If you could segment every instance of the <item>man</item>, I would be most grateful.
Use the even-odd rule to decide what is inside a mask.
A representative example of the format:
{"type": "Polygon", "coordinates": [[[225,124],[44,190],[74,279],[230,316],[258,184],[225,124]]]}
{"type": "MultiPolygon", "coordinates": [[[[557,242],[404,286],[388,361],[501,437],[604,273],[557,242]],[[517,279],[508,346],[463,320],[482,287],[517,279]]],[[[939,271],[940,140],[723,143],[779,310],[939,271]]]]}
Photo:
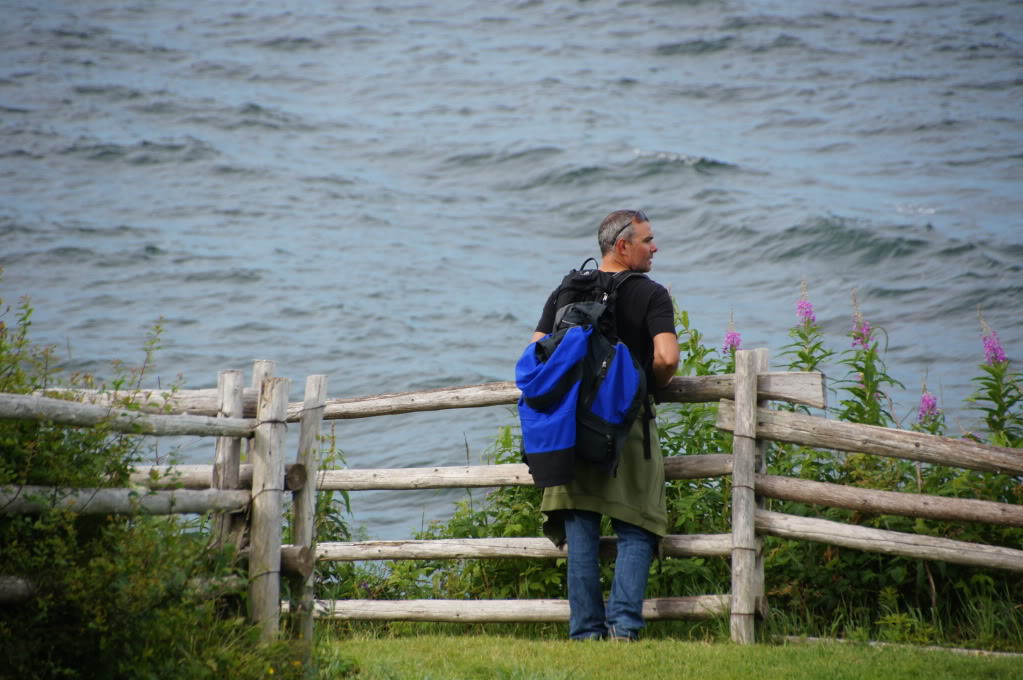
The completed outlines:
{"type": "MultiPolygon", "coordinates": [[[[544,533],[559,545],[568,543],[568,593],[570,605],[570,638],[636,640],[643,625],[642,608],[653,551],[667,531],[663,463],[654,425],[643,421],[653,417],[651,408],[642,408],[630,431],[613,477],[600,468],[577,462],[575,479],[567,485],[545,488],[541,508],[545,514],[544,533]],[[614,577],[606,611],[601,591],[598,556],[601,514],[609,516],[619,542],[614,577]],[[645,434],[649,435],[649,448],[645,447],[645,434]]],[[[618,336],[646,371],[649,392],[666,385],[677,370],[679,355],[672,302],[666,289],[645,276],[633,276],[623,282],[618,290],[616,313],[618,336]]],[[[608,272],[631,271],[649,273],[657,249],[649,220],[642,211],[618,210],[608,215],[597,230],[602,259],[599,269],[608,272]]],[[[554,329],[556,289],[547,302],[532,339],[535,343],[554,329]]]]}

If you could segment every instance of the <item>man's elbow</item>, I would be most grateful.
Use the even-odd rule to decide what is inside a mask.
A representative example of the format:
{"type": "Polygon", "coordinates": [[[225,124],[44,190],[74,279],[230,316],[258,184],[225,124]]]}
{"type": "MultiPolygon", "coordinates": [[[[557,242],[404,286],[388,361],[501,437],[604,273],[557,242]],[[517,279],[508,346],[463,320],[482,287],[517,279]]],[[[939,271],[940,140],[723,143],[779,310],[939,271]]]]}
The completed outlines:
{"type": "Polygon", "coordinates": [[[659,388],[667,385],[675,374],[679,364],[679,358],[676,354],[675,358],[669,357],[655,357],[653,363],[653,372],[659,388]]]}

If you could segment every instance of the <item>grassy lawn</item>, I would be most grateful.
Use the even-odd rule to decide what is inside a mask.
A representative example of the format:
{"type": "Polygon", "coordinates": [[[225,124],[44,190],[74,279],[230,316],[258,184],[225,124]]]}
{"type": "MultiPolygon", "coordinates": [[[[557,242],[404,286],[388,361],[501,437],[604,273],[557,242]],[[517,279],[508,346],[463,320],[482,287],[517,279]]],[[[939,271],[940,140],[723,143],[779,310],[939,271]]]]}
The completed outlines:
{"type": "Polygon", "coordinates": [[[694,678],[705,680],[748,678],[752,680],[845,680],[894,680],[900,678],[943,680],[1023,679],[1023,659],[1016,657],[976,656],[901,647],[876,648],[858,644],[805,644],[741,647],[726,643],[707,643],[652,640],[633,643],[546,641],[491,635],[467,636],[430,635],[390,638],[355,635],[320,644],[321,677],[400,680],[484,679],[515,680],[644,680],[694,678]]]}

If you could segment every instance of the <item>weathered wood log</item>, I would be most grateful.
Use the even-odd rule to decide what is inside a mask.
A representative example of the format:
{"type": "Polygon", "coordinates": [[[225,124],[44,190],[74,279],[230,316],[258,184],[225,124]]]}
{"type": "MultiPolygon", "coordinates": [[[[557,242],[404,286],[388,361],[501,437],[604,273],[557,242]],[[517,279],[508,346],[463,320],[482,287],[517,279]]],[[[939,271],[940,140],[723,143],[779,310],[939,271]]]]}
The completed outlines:
{"type": "MultiPolygon", "coordinates": [[[[845,451],[867,453],[928,463],[1007,474],[1023,474],[1023,450],[991,446],[964,439],[955,439],[916,432],[831,420],[795,413],[757,409],[757,437],[778,441],[845,451]]],[[[733,401],[721,400],[716,425],[723,430],[733,430],[735,411],[733,401]]]]}
{"type": "Polygon", "coordinates": [[[34,582],[27,578],[19,576],[0,576],[0,605],[14,604],[26,601],[34,597],[37,590],[37,586],[34,582]]]}
{"type": "MultiPolygon", "coordinates": [[[[173,488],[190,489],[210,488],[213,478],[213,465],[141,465],[135,467],[130,474],[130,481],[134,484],[140,484],[153,489],[173,488]]],[[[285,491],[295,491],[301,489],[308,483],[308,473],[304,466],[290,462],[285,467],[285,491]]],[[[250,489],[252,482],[253,468],[251,464],[239,465],[239,484],[241,489],[250,489]]]]}
{"type": "Polygon", "coordinates": [[[682,479],[700,479],[724,476],[732,473],[733,465],[733,456],[728,454],[693,454],[685,455],[668,456],[664,458],[665,478],[669,480],[682,479]]]}
{"type": "MultiPolygon", "coordinates": [[[[827,405],[824,374],[816,372],[769,372],[765,370],[758,374],[756,380],[758,399],[784,401],[824,409],[827,405]]],[[[657,396],[663,401],[672,402],[701,402],[716,401],[720,399],[733,399],[735,392],[735,374],[730,374],[708,376],[674,377],[668,386],[657,392],[657,396]]]]}
{"type": "Polygon", "coordinates": [[[769,511],[759,511],[756,517],[756,529],[763,534],[824,543],[871,552],[1015,571],[1023,571],[1023,550],[958,541],[949,539],[897,532],[852,525],[815,518],[800,517],[769,511]]]}
{"type": "MultiPolygon", "coordinates": [[[[388,620],[469,623],[487,623],[568,622],[569,606],[567,600],[536,599],[532,600],[411,600],[400,601],[356,600],[316,600],[316,616],[321,619],[344,620],[388,620]]],[[[729,607],[729,597],[725,595],[705,595],[689,597],[646,599],[643,603],[643,616],[647,621],[715,618],[727,612],[729,607]]]]}
{"type": "Polygon", "coordinates": [[[227,418],[220,419],[206,416],[184,415],[152,415],[139,412],[30,395],[1,393],[0,398],[0,419],[14,419],[52,422],[61,425],[88,427],[103,423],[115,432],[161,436],[176,436],[183,435],[251,437],[255,424],[251,419],[227,418]]]}
{"type": "MultiPolygon", "coordinates": [[[[148,413],[205,415],[215,417],[219,410],[219,388],[203,388],[184,390],[166,390],[144,389],[130,395],[141,411],[148,413]]],[[[107,407],[119,403],[127,395],[123,393],[84,389],[74,389],[60,390],[37,390],[34,394],[38,396],[48,396],[107,407]]],[[[242,417],[251,418],[255,416],[258,397],[258,388],[248,387],[242,391],[243,411],[242,417]]]]}
{"type": "Polygon", "coordinates": [[[313,575],[316,557],[314,551],[309,546],[289,545],[283,545],[281,549],[281,571],[290,575],[298,577],[303,582],[313,575]]]}
{"type": "Polygon", "coordinates": [[[754,518],[756,507],[754,485],[754,476],[756,468],[756,440],[757,378],[756,355],[750,350],[740,350],[735,353],[736,368],[734,401],[736,414],[733,441],[731,588],[730,632],[732,641],[738,644],[752,644],[754,640],[754,616],[756,608],[755,575],[757,546],[754,518]]]}
{"type": "MultiPolygon", "coordinates": [[[[766,584],[763,542],[762,537],[757,537],[753,587],[757,613],[762,618],[767,615],[768,606],[766,594],[766,584]]],[[[756,438],[756,465],[755,470],[757,474],[766,474],[769,454],[769,442],[762,438],[756,438]]],[[[758,374],[768,373],[770,369],[770,354],[768,348],[758,348],[754,350],[756,358],[756,370],[758,374]]],[[[767,510],[767,499],[757,491],[755,498],[756,510],[767,510]]],[[[768,406],[768,401],[764,399],[762,395],[758,395],[757,408],[764,408],[768,406]]],[[[822,389],[824,388],[822,379],[822,389]]]]}
{"type": "MultiPolygon", "coordinates": [[[[291,589],[296,607],[292,628],[304,643],[302,651],[304,660],[311,664],[314,627],[314,608],[315,594],[313,572],[315,557],[315,524],[317,488],[314,482],[304,486],[293,495],[293,542],[305,550],[308,561],[308,571],[293,579],[291,589]]],[[[320,438],[327,383],[325,375],[314,375],[307,378],[305,390],[297,460],[298,465],[315,479],[319,468],[320,448],[320,438]]]]}
{"type": "MultiPolygon", "coordinates": [[[[512,404],[517,402],[520,392],[511,381],[422,391],[385,394],[354,398],[327,400],[324,419],[345,419],[397,414],[409,412],[512,404]]],[[[819,373],[767,373],[757,377],[758,387],[763,399],[781,400],[822,408],[826,407],[826,400],[823,375],[819,373]]],[[[660,400],[672,402],[703,402],[732,397],[734,393],[734,375],[674,377],[667,387],[657,393],[660,400]]],[[[294,404],[289,410],[289,415],[295,412],[294,404]]]]}
{"type": "Polygon", "coordinates": [[[290,381],[283,378],[266,378],[260,396],[252,459],[253,467],[249,564],[249,602],[251,619],[260,627],[262,640],[274,639],[279,633],[282,520],[282,504],[286,426],[285,419],[290,381]]]}
{"type": "MultiPolygon", "coordinates": [[[[251,387],[256,394],[256,405],[252,415],[258,417],[259,405],[259,401],[263,388],[265,380],[276,376],[276,362],[269,360],[253,360],[253,371],[251,387]]],[[[246,447],[246,457],[250,460],[253,458],[255,443],[253,438],[248,441],[246,447]]]]}
{"type": "Polygon", "coordinates": [[[982,522],[1007,526],[1023,526],[1023,506],[988,501],[869,489],[770,475],[756,475],[756,492],[772,498],[880,514],[890,514],[939,520],[982,522]]]}
{"type": "MultiPolygon", "coordinates": [[[[211,486],[215,488],[240,489],[239,472],[241,445],[239,438],[219,437],[216,446],[213,476],[211,486]]],[[[243,388],[243,376],[241,371],[222,371],[218,376],[218,418],[240,418],[243,414],[242,392],[243,388]]]]}
{"type": "MultiPolygon", "coordinates": [[[[521,558],[553,559],[567,556],[567,549],[558,548],[547,538],[482,538],[475,539],[389,540],[385,541],[337,542],[320,543],[316,549],[316,559],[324,561],[403,560],[521,558]]],[[[691,535],[670,535],[663,538],[661,545],[663,555],[670,557],[728,557],[731,550],[731,534],[695,534],[691,535]]],[[[616,553],[616,537],[601,537],[599,555],[604,558],[612,558],[616,553]]]]}
{"type": "MultiPolygon", "coordinates": [[[[515,404],[521,393],[512,381],[471,385],[327,400],[324,419],[347,419],[446,409],[480,407],[515,404]]],[[[827,407],[823,373],[777,372],[758,375],[758,392],[761,399],[786,401],[818,408],[827,407]]],[[[668,402],[707,402],[732,397],[734,393],[734,374],[707,376],[677,376],[664,388],[656,393],[659,399],[668,402]]],[[[170,393],[155,393],[151,409],[179,413],[215,415],[217,411],[216,390],[182,390],[170,393]]],[[[110,395],[82,390],[66,392],[101,405],[111,403],[110,395]]],[[[245,415],[255,415],[257,392],[255,387],[244,391],[245,415]]],[[[271,362],[256,362],[253,384],[273,375],[273,370],[262,373],[271,362]]],[[[293,402],[288,407],[288,422],[295,422],[300,419],[303,403],[293,402]]]]}
{"type": "MultiPolygon", "coordinates": [[[[482,488],[502,486],[532,486],[533,481],[525,464],[490,465],[389,469],[356,469],[326,470],[318,472],[316,485],[319,490],[394,490],[448,488],[482,488]]],[[[692,479],[723,476],[731,473],[733,456],[726,454],[670,456],[664,459],[666,479],[692,479]]]]}
{"type": "Polygon", "coordinates": [[[218,490],[214,489],[157,491],[145,489],[104,488],[65,489],[38,486],[0,487],[0,514],[34,514],[53,508],[70,510],[80,514],[148,514],[159,515],[203,513],[213,511],[237,512],[244,509],[250,500],[250,492],[245,490],[218,490]]]}
{"type": "MultiPolygon", "coordinates": [[[[497,465],[463,466],[431,468],[325,470],[318,473],[318,490],[393,490],[443,488],[483,488],[501,486],[528,486],[534,484],[525,464],[502,464],[497,465]]],[[[202,489],[210,486],[212,478],[212,465],[184,465],[156,466],[135,466],[130,476],[132,483],[157,489],[166,488],[202,489]]],[[[666,479],[697,479],[730,475],[732,468],[732,456],[727,454],[668,456],[664,459],[666,479]]],[[[301,464],[286,464],[285,490],[294,491],[308,483],[308,472],[301,464]]],[[[240,466],[239,477],[241,488],[251,488],[253,466],[245,464],[240,466]]]]}
{"type": "MultiPolygon", "coordinates": [[[[217,437],[213,472],[210,487],[221,489],[241,489],[240,474],[241,439],[230,437],[217,437]]],[[[241,371],[221,371],[218,376],[218,418],[240,418],[243,414],[242,392],[243,388],[243,376],[241,371]]],[[[233,545],[236,549],[241,547],[244,533],[244,518],[227,513],[219,513],[212,518],[210,549],[216,551],[228,545],[233,545]]]]}

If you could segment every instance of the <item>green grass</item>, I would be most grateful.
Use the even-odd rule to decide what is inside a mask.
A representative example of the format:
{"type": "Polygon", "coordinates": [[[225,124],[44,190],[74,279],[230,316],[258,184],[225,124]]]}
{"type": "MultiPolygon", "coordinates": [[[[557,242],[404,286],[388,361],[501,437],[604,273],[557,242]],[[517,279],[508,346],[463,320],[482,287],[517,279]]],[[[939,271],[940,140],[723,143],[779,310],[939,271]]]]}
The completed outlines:
{"type": "Polygon", "coordinates": [[[911,678],[962,680],[1023,679],[1023,660],[1014,657],[976,656],[901,647],[874,647],[858,644],[811,644],[738,646],[728,643],[710,643],[651,640],[636,643],[545,641],[495,635],[428,635],[388,639],[358,634],[320,642],[318,650],[321,678],[353,678],[361,680],[459,680],[482,679],[515,680],[647,680],[693,678],[712,680],[747,678],[758,680],[863,680],[911,678]]]}

